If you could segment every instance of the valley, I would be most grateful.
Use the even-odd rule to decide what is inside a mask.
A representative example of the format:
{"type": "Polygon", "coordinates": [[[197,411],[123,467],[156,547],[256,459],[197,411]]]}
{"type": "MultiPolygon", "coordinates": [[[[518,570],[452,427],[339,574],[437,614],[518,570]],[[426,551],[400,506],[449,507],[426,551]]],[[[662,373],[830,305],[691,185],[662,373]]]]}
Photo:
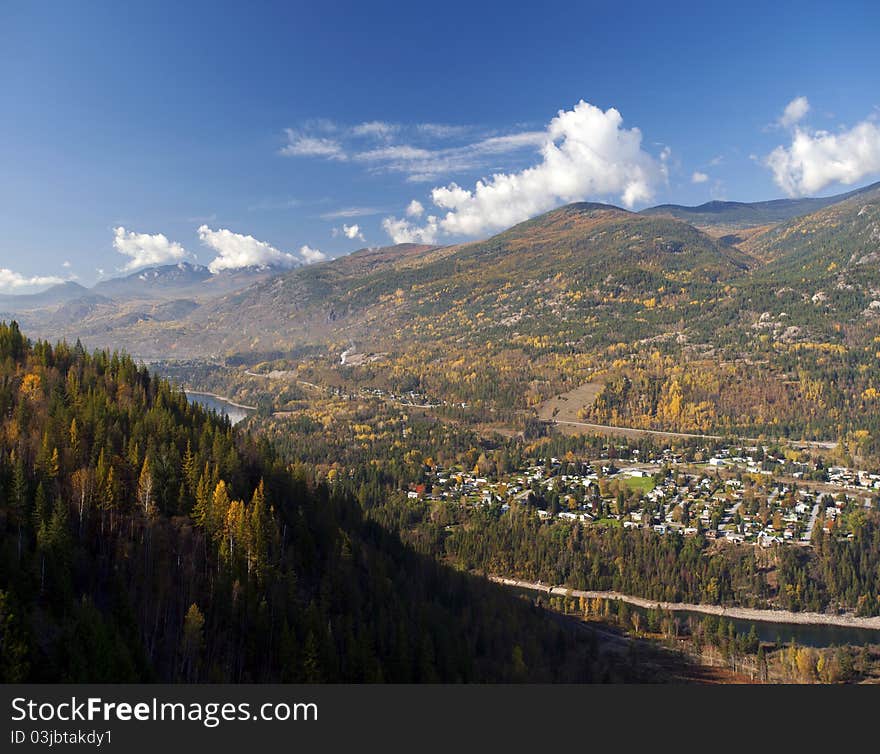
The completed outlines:
{"type": "Polygon", "coordinates": [[[874,628],[880,609],[877,559],[880,552],[880,315],[880,185],[811,203],[661,207],[639,213],[593,202],[566,205],[482,241],[443,247],[411,244],[371,249],[294,270],[251,269],[222,278],[190,265],[173,266],[80,290],[71,284],[1,305],[33,334],[26,345],[16,329],[5,331],[5,455],[0,458],[0,481],[18,503],[5,505],[5,562],[14,576],[0,584],[0,595],[23,607],[24,677],[52,678],[92,660],[104,645],[67,656],[33,627],[49,622],[56,637],[97,621],[113,647],[113,669],[95,667],[96,678],[134,677],[184,680],[447,679],[523,679],[522,654],[534,680],[632,679],[626,657],[606,652],[602,631],[624,629],[625,645],[691,654],[698,664],[723,655],[730,677],[871,680],[873,661],[802,646],[804,672],[778,642],[749,639],[747,629],[678,625],[652,614],[650,638],[638,619],[603,605],[592,629],[547,615],[591,612],[581,602],[635,600],[639,606],[695,605],[714,616],[762,620],[766,610],[874,628]],[[499,615],[516,615],[505,641],[460,653],[453,648],[463,624],[495,625],[499,615]],[[563,584],[546,607],[486,586],[481,574],[496,574],[520,584],[563,584]],[[490,600],[484,612],[431,596],[430,583],[449,596],[452,583],[490,600]],[[376,580],[405,562],[424,577],[416,585],[376,580]],[[250,629],[279,637],[276,646],[235,649],[250,629]],[[212,638],[197,652],[187,638],[201,619],[213,625],[212,638]],[[191,586],[176,596],[162,573],[180,553],[175,572],[191,586]],[[131,587],[131,618],[105,609],[131,587]],[[429,645],[418,643],[428,612],[436,618],[429,645]],[[580,656],[579,674],[562,670],[563,656],[580,656]],[[92,595],[88,609],[65,601],[74,593],[92,595]],[[233,611],[243,633],[220,631],[233,611]],[[367,607],[390,598],[392,616],[367,607]],[[290,660],[282,669],[267,657],[269,650],[290,660]],[[349,606],[357,602],[366,616],[353,623],[349,606]],[[264,493],[275,507],[271,515],[259,512],[264,493]],[[55,350],[43,338],[67,337],[55,350]],[[52,613],[49,597],[68,607],[52,613]]]}

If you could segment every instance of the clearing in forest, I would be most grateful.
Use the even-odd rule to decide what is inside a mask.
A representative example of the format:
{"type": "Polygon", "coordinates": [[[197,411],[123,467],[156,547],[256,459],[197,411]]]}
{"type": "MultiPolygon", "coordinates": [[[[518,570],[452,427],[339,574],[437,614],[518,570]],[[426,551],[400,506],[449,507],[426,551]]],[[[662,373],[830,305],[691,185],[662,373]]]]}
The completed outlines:
{"type": "Polygon", "coordinates": [[[556,396],[544,402],[538,406],[538,417],[545,421],[560,421],[577,422],[582,421],[578,415],[578,411],[582,408],[592,405],[604,387],[601,382],[587,382],[567,392],[556,396]]]}

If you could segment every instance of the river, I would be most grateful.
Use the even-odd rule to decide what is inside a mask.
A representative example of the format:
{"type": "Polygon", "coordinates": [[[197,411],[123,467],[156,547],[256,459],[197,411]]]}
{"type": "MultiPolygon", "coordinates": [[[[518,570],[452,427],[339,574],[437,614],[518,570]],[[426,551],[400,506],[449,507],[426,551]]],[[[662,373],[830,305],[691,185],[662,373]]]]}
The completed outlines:
{"type": "MultiPolygon", "coordinates": [[[[784,623],[733,618],[724,616],[724,620],[733,623],[736,631],[747,635],[753,625],[759,640],[767,642],[778,642],[788,643],[794,640],[798,645],[819,648],[837,645],[850,645],[861,646],[865,644],[880,644],[880,631],[856,627],[830,625],[800,624],[784,623]]],[[[674,614],[683,618],[693,617],[697,619],[705,618],[706,614],[683,610],[675,610],[674,614]]]]}
{"type": "Polygon", "coordinates": [[[191,391],[193,392],[186,392],[186,396],[189,401],[193,403],[197,403],[209,410],[212,410],[221,415],[228,417],[233,425],[237,424],[244,419],[255,410],[254,408],[240,405],[216,395],[200,392],[191,391]]]}
{"type": "MultiPolygon", "coordinates": [[[[817,648],[846,645],[861,646],[868,644],[880,644],[880,630],[855,626],[825,624],[795,623],[734,617],[724,614],[723,619],[734,624],[737,633],[748,634],[753,625],[759,640],[774,643],[780,641],[787,644],[793,640],[799,645],[817,648]]],[[[531,588],[520,583],[515,586],[507,585],[511,590],[529,597],[539,594],[545,597],[561,595],[548,595],[546,589],[531,588]]],[[[686,621],[691,617],[701,621],[709,614],[686,609],[672,609],[670,612],[686,621]]],[[[630,610],[647,613],[648,608],[630,603],[630,610]]]]}

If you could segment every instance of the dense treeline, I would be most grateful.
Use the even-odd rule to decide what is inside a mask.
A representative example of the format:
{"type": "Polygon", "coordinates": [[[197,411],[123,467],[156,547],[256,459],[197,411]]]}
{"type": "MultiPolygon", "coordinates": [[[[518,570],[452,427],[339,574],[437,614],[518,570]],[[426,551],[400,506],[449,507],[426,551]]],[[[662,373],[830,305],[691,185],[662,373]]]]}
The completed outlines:
{"type": "Polygon", "coordinates": [[[293,469],[279,460],[268,445],[233,431],[229,423],[187,403],[183,395],[125,356],[100,352],[89,355],[78,345],[29,343],[14,325],[0,325],[0,675],[4,681],[418,681],[589,680],[609,671],[596,666],[596,648],[535,608],[496,587],[455,572],[420,555],[373,521],[365,520],[354,496],[315,482],[303,468],[293,469]]]}
{"type": "Polygon", "coordinates": [[[780,584],[779,599],[782,605],[793,610],[821,610],[827,607],[854,609],[857,615],[871,616],[880,614],[880,522],[874,513],[866,516],[854,529],[852,541],[816,532],[813,538],[814,552],[807,554],[787,547],[783,551],[779,570],[780,584]]]}
{"type": "Polygon", "coordinates": [[[876,512],[865,513],[850,540],[816,532],[811,550],[781,545],[766,553],[753,547],[715,546],[702,536],[658,535],[651,531],[543,520],[527,505],[514,506],[503,515],[498,505],[474,510],[448,504],[441,510],[405,517],[394,511],[401,506],[391,502],[370,514],[391,525],[408,526],[413,543],[469,569],[591,590],[610,590],[669,602],[694,602],[764,608],[777,607],[797,611],[854,611],[861,616],[880,615],[880,523],[876,512]],[[766,576],[771,569],[774,574],[773,584],[766,576]]]}
{"type": "MultiPolygon", "coordinates": [[[[450,559],[460,567],[567,584],[578,588],[613,589],[658,599],[779,607],[797,611],[854,610],[861,615],[880,615],[880,521],[875,509],[861,509],[852,521],[853,539],[840,538],[837,534],[817,534],[813,549],[777,547],[756,558],[754,549],[716,546],[703,537],[687,538],[556,521],[541,521],[534,509],[539,504],[552,512],[559,509],[559,493],[533,491],[533,501],[525,500],[508,515],[496,507],[476,509],[459,501],[402,500],[401,490],[429,479],[427,472],[436,462],[499,476],[532,463],[542,464],[546,475],[582,473],[577,458],[605,457],[612,466],[618,457],[631,458],[636,450],[642,459],[659,456],[661,448],[648,437],[611,442],[602,436],[552,434],[534,441],[478,438],[472,431],[426,418],[364,414],[326,426],[301,415],[260,425],[285,458],[306,458],[320,466],[338,489],[345,490],[383,527],[403,533],[404,539],[425,556],[450,559]],[[551,465],[551,456],[563,460],[560,466],[551,465]],[[774,569],[772,587],[767,578],[768,569],[774,569]]],[[[674,440],[675,452],[685,460],[705,459],[728,441],[674,440]]],[[[750,512],[771,516],[751,479],[744,478],[745,505],[750,512]]],[[[770,443],[767,453],[782,457],[783,449],[770,443]]],[[[821,481],[825,472],[822,460],[813,475],[821,481]]],[[[765,455],[762,447],[753,453],[760,463],[765,455]]],[[[792,473],[797,467],[787,463],[780,468],[792,473]]],[[[707,499],[717,492],[717,486],[706,491],[707,499]]],[[[794,506],[794,497],[788,496],[783,504],[794,506]]],[[[633,492],[625,487],[624,498],[633,492]]]]}
{"type": "Polygon", "coordinates": [[[535,513],[524,507],[519,507],[500,517],[489,510],[478,511],[445,542],[449,555],[470,568],[589,590],[612,590],[662,601],[725,604],[763,605],[770,592],[758,569],[753,548],[741,548],[709,557],[705,551],[706,544],[700,537],[658,536],[653,532],[560,523],[545,525],[535,513]]]}

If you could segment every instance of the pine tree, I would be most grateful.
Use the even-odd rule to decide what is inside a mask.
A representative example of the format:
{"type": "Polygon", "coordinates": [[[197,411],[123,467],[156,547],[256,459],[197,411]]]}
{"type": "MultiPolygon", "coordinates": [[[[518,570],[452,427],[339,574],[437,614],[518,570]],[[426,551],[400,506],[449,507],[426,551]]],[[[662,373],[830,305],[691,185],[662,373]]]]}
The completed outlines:
{"type": "Polygon", "coordinates": [[[235,568],[236,557],[241,557],[241,548],[245,545],[247,537],[246,531],[247,521],[245,514],[244,504],[238,500],[231,500],[228,504],[223,517],[223,533],[221,553],[231,569],[235,568]]]}
{"type": "Polygon", "coordinates": [[[249,533],[248,570],[253,572],[258,579],[263,579],[268,573],[277,534],[273,513],[270,509],[265,498],[264,484],[262,478],[253,494],[249,509],[249,533]]]}
{"type": "Polygon", "coordinates": [[[187,611],[184,621],[181,651],[183,662],[183,672],[184,680],[188,682],[197,682],[201,658],[204,646],[204,615],[196,604],[192,603],[187,611]]]}
{"type": "Polygon", "coordinates": [[[216,484],[212,493],[199,513],[199,522],[204,528],[209,538],[214,541],[221,537],[225,517],[230,505],[230,499],[226,483],[221,479],[216,484]]]}
{"type": "Polygon", "coordinates": [[[186,489],[189,495],[195,498],[199,479],[198,466],[197,460],[192,451],[191,440],[187,439],[186,449],[182,463],[182,469],[184,481],[186,485],[186,489]]]}
{"type": "Polygon", "coordinates": [[[23,533],[25,521],[27,514],[29,494],[29,486],[24,463],[21,455],[16,455],[14,463],[12,494],[12,506],[14,518],[17,528],[17,557],[19,562],[21,561],[23,542],[23,533]]]}
{"type": "Polygon", "coordinates": [[[74,466],[78,465],[81,461],[81,448],[76,418],[74,417],[71,421],[69,430],[70,446],[70,455],[74,466]]]}

